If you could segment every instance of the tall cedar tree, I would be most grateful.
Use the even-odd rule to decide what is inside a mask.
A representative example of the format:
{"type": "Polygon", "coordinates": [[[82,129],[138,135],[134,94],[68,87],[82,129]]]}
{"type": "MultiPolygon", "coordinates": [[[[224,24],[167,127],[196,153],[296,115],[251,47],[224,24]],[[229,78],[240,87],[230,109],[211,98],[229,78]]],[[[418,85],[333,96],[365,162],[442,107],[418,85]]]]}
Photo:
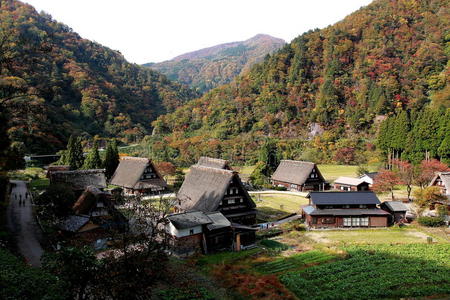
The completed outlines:
{"type": "Polygon", "coordinates": [[[265,176],[270,177],[274,172],[278,166],[280,162],[280,157],[278,152],[278,148],[275,140],[271,139],[266,139],[266,140],[262,147],[261,148],[259,156],[259,162],[261,162],[264,166],[262,172],[265,176]]]}
{"type": "Polygon", "coordinates": [[[71,135],[68,142],[67,151],[66,163],[70,166],[71,169],[76,170],[82,168],[84,161],[83,149],[81,143],[81,138],[76,136],[71,135]]]}
{"type": "Polygon", "coordinates": [[[99,154],[98,147],[98,143],[96,139],[93,144],[93,146],[91,150],[87,156],[84,162],[83,169],[97,169],[101,168],[103,164],[99,154]]]}
{"type": "Polygon", "coordinates": [[[115,171],[119,163],[119,156],[116,139],[115,141],[115,139],[111,142],[109,142],[106,151],[105,156],[104,167],[106,170],[106,175],[108,179],[111,178],[115,171]]]}

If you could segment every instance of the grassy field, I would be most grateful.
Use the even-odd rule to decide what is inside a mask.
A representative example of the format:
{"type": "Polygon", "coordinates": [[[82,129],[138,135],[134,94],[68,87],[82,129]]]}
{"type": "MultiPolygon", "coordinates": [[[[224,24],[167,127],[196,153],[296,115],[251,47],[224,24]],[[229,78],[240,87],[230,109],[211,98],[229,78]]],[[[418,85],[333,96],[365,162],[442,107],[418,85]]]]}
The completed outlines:
{"type": "Polygon", "coordinates": [[[306,237],[311,239],[316,242],[328,245],[333,244],[378,244],[389,243],[396,244],[419,243],[426,243],[428,235],[415,229],[405,228],[384,228],[382,229],[376,229],[344,230],[330,231],[326,230],[322,231],[313,231],[305,233],[306,237]]]}
{"type": "Polygon", "coordinates": [[[275,194],[253,194],[252,197],[255,202],[257,206],[259,215],[258,215],[261,220],[271,221],[276,220],[285,216],[289,214],[298,212],[300,210],[300,206],[308,203],[308,200],[305,198],[300,196],[285,194],[275,194]]]}
{"type": "MultiPolygon", "coordinates": [[[[357,177],[357,172],[358,166],[348,165],[340,165],[320,164],[322,165],[318,165],[318,167],[320,171],[327,181],[332,182],[336,179],[341,176],[353,177],[357,177]]],[[[373,167],[369,167],[369,171],[376,171],[376,167],[372,166],[373,167]]]]}

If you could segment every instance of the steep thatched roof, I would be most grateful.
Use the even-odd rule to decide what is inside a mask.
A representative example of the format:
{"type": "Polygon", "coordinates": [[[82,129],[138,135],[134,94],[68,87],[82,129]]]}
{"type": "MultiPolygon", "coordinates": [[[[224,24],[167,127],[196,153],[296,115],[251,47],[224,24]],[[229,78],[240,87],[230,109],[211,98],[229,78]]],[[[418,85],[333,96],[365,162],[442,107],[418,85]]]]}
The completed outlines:
{"type": "Polygon", "coordinates": [[[104,188],[108,185],[106,184],[105,169],[92,169],[90,170],[85,170],[63,171],[55,171],[50,173],[50,182],[53,184],[66,184],[70,186],[75,190],[83,190],[89,186],[94,186],[98,188],[104,188]]]}
{"type": "Polygon", "coordinates": [[[447,191],[447,193],[450,193],[450,172],[440,172],[435,175],[430,184],[430,186],[432,186],[436,180],[436,179],[440,178],[443,184],[447,191]]]}
{"type": "MultiPolygon", "coordinates": [[[[286,160],[282,160],[276,170],[272,176],[272,180],[278,181],[300,185],[304,184],[315,167],[315,164],[311,162],[300,161],[286,160]]],[[[317,168],[317,173],[319,177],[323,180],[323,178],[317,168]]]]}
{"type": "Polygon", "coordinates": [[[93,186],[88,186],[85,190],[80,196],[75,203],[72,208],[76,215],[77,214],[89,214],[92,209],[95,208],[96,204],[97,204],[98,200],[100,200],[104,201],[109,195],[108,193],[104,192],[93,186]]]}
{"type": "Polygon", "coordinates": [[[248,201],[252,207],[256,206],[243,186],[238,174],[233,171],[195,165],[190,168],[190,172],[186,176],[177,196],[181,204],[181,209],[188,211],[198,210],[200,211],[209,212],[216,211],[220,203],[223,198],[228,187],[233,180],[239,185],[248,201]]]}
{"type": "Polygon", "coordinates": [[[230,170],[231,170],[231,168],[228,163],[228,161],[221,159],[206,157],[200,157],[199,161],[197,163],[198,166],[210,167],[215,168],[230,170]]]}
{"type": "Polygon", "coordinates": [[[130,157],[123,157],[120,161],[118,166],[111,180],[111,184],[123,187],[135,189],[158,189],[168,186],[164,180],[158,172],[155,167],[152,163],[148,158],[130,157]],[[147,166],[151,166],[156,173],[157,178],[141,180],[141,177],[145,170],[147,166]]]}

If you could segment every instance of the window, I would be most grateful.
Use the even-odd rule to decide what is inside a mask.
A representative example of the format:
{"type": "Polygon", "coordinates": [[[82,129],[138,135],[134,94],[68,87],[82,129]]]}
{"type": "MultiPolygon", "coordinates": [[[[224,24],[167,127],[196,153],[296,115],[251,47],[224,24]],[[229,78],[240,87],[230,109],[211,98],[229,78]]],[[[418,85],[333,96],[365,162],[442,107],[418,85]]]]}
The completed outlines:
{"type": "Polygon", "coordinates": [[[334,224],[335,222],[335,218],[333,217],[325,217],[327,218],[322,218],[322,224],[334,224]]]}
{"type": "Polygon", "coordinates": [[[343,208],[350,208],[350,205],[343,205],[343,208]]]}
{"type": "Polygon", "coordinates": [[[352,223],[352,227],[357,227],[361,226],[361,222],[360,218],[356,217],[357,218],[351,218],[352,222],[350,223],[352,223]]]}
{"type": "Polygon", "coordinates": [[[368,217],[365,217],[361,218],[361,226],[369,226],[369,219],[368,217]]]}
{"type": "Polygon", "coordinates": [[[189,232],[190,235],[193,235],[194,233],[194,229],[190,229],[189,232]]]}
{"type": "Polygon", "coordinates": [[[367,208],[367,205],[359,205],[360,208],[367,208]]]}
{"type": "Polygon", "coordinates": [[[345,227],[349,227],[352,226],[351,223],[351,218],[344,218],[343,220],[343,224],[345,227]]]}
{"type": "Polygon", "coordinates": [[[316,217],[312,217],[312,224],[317,224],[317,218],[316,217]]]}
{"type": "Polygon", "coordinates": [[[235,203],[235,199],[228,199],[228,204],[234,204],[235,203]]]}

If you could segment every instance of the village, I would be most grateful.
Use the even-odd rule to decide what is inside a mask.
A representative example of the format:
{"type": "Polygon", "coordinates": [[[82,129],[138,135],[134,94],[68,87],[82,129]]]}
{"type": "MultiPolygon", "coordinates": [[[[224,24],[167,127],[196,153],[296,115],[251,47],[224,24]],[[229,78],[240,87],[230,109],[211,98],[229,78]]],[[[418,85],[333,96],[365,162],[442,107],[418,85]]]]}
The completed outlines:
{"type": "MultiPolygon", "coordinates": [[[[163,176],[156,163],[147,158],[122,155],[109,179],[105,169],[86,169],[74,170],[68,165],[49,164],[35,179],[24,185],[22,181],[11,180],[11,210],[25,210],[24,206],[28,207],[31,218],[35,218],[40,237],[36,238],[37,243],[46,243],[44,247],[53,251],[69,247],[88,247],[94,250],[97,258],[125,255],[127,247],[131,249],[150,243],[170,257],[184,261],[195,260],[212,268],[221,268],[228,263],[240,264],[263,274],[283,274],[303,266],[316,265],[345,258],[337,245],[393,243],[404,245],[412,243],[432,244],[449,243],[450,171],[435,172],[424,188],[432,191],[427,202],[421,202],[408,198],[401,188],[396,200],[387,193],[375,192],[381,171],[366,172],[352,177],[346,172],[324,175],[320,166],[312,162],[289,160],[281,160],[270,178],[270,188],[252,186],[245,168],[232,166],[226,160],[209,157],[200,157],[197,163],[186,169],[180,187],[176,188],[173,176],[163,176]],[[143,238],[124,244],[125,237],[143,233],[143,238]],[[35,182],[46,182],[41,187],[35,182]],[[245,175],[236,170],[244,170],[245,175]]],[[[29,251],[30,244],[23,243],[19,248],[31,265],[41,266],[41,254],[47,250],[29,251]]]]}

